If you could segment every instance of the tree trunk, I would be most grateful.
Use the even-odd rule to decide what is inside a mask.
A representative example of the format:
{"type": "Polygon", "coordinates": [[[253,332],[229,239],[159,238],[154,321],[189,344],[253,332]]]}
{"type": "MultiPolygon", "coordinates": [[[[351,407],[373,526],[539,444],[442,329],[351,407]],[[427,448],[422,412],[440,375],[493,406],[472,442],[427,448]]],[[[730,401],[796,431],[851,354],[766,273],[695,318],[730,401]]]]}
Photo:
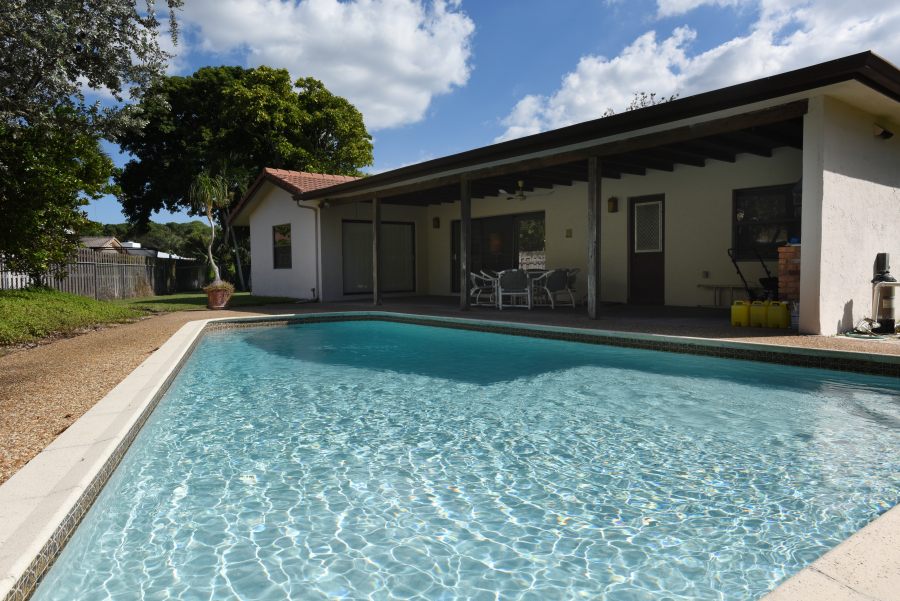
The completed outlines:
{"type": "Polygon", "coordinates": [[[208,256],[214,272],[214,283],[222,282],[219,269],[214,259],[212,250],[215,236],[215,226],[211,206],[207,211],[207,216],[211,229],[210,240],[207,248],[208,252],[208,256]]]}

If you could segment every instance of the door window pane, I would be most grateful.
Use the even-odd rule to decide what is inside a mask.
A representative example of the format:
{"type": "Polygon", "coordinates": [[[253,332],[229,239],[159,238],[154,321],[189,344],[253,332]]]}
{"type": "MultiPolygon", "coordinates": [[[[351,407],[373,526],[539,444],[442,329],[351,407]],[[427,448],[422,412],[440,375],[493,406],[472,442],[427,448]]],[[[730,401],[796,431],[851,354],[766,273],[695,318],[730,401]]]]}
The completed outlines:
{"type": "Polygon", "coordinates": [[[634,251],[638,253],[662,251],[662,205],[658,202],[643,202],[634,204],[634,251]]]}
{"type": "Polygon", "coordinates": [[[544,214],[539,215],[525,216],[517,218],[517,233],[518,267],[522,269],[546,269],[545,236],[545,225],[544,214]]]}

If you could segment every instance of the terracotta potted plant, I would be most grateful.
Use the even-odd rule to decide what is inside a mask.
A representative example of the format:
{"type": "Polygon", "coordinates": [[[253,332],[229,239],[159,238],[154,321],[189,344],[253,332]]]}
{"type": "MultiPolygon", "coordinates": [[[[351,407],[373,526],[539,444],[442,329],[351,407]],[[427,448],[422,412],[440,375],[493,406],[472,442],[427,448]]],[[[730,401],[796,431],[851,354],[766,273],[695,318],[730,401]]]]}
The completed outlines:
{"type": "Polygon", "coordinates": [[[215,261],[212,250],[215,236],[215,224],[213,216],[213,209],[227,207],[230,200],[227,181],[222,175],[213,176],[205,171],[199,174],[192,184],[190,190],[190,197],[195,211],[205,213],[210,225],[210,236],[207,248],[209,260],[214,272],[214,281],[202,289],[207,293],[209,309],[221,309],[225,308],[234,291],[233,285],[221,279],[219,267],[215,261]]]}
{"type": "Polygon", "coordinates": [[[234,291],[234,286],[230,283],[223,281],[214,282],[203,288],[207,295],[208,299],[207,308],[213,310],[224,309],[231,297],[234,291]]]}

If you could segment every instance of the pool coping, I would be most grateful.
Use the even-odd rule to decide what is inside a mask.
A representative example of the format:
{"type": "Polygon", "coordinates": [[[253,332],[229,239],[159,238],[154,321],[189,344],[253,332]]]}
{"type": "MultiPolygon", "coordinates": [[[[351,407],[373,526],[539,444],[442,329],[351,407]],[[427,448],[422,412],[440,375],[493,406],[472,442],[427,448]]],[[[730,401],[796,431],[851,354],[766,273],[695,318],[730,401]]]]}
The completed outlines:
{"type": "MultiPolygon", "coordinates": [[[[376,311],[351,311],[209,319],[188,322],[137,368],[39,454],[0,487],[0,601],[26,601],[55,560],[199,340],[205,332],[246,327],[270,327],[309,322],[376,320],[437,326],[637,348],[767,362],[900,377],[900,356],[876,355],[855,351],[813,349],[694,337],[623,332],[376,311]]],[[[766,601],[805,599],[888,599],[900,586],[900,504],[880,516],[765,596],[766,601]]]]}

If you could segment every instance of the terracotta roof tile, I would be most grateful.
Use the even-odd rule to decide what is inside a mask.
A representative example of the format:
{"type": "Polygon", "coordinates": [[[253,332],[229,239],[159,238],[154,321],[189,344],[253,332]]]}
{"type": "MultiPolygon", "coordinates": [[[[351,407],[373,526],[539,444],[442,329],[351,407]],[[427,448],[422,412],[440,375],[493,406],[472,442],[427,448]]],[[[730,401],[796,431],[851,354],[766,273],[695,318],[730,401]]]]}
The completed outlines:
{"type": "Polygon", "coordinates": [[[350,176],[323,174],[268,168],[264,168],[264,175],[278,180],[283,183],[284,187],[295,193],[301,193],[328,187],[342,183],[355,180],[360,178],[350,176]]]}
{"type": "Polygon", "coordinates": [[[261,184],[267,180],[295,195],[333,186],[355,180],[360,178],[349,176],[313,173],[270,168],[264,168],[260,174],[244,196],[228,217],[228,221],[233,221],[243,209],[248,201],[255,193],[261,184]]]}

